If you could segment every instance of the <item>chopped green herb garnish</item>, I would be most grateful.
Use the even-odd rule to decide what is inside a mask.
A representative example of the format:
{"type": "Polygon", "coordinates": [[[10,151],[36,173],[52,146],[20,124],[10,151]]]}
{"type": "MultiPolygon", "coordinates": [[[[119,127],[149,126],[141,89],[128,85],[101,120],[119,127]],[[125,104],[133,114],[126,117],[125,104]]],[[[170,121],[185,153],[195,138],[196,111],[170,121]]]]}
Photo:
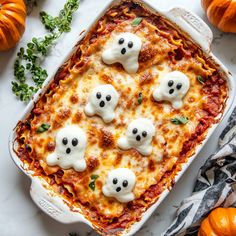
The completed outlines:
{"type": "Polygon", "coordinates": [[[94,191],[95,189],[95,182],[99,177],[99,175],[94,175],[96,174],[90,176],[90,177],[92,180],[89,184],[90,189],[94,191]]]}
{"type": "Polygon", "coordinates": [[[93,181],[89,183],[89,185],[90,189],[94,191],[95,189],[95,181],[93,181]]]}
{"type": "Polygon", "coordinates": [[[94,175],[96,174],[92,175],[91,174],[91,179],[95,180],[100,176],[98,175],[94,175]]]}
{"type": "Polygon", "coordinates": [[[187,117],[181,116],[183,117],[176,117],[171,119],[171,122],[177,125],[183,124],[187,124],[189,120],[188,117],[187,117]]]}
{"type": "Polygon", "coordinates": [[[198,75],[197,78],[197,80],[200,82],[198,83],[204,84],[205,82],[202,76],[198,75]]]}
{"type": "Polygon", "coordinates": [[[138,26],[141,22],[143,18],[142,17],[138,17],[134,19],[131,23],[132,26],[138,26]]]}
{"type": "Polygon", "coordinates": [[[50,128],[50,125],[48,124],[40,124],[42,125],[38,127],[36,131],[38,133],[42,133],[46,131],[50,128]]]}
{"type": "Polygon", "coordinates": [[[48,75],[47,71],[40,66],[43,60],[48,53],[52,46],[56,41],[64,32],[68,32],[71,30],[70,25],[72,21],[72,16],[74,12],[78,9],[79,4],[79,0],[67,0],[67,1],[57,17],[53,17],[45,12],[40,12],[41,20],[46,29],[51,32],[42,38],[33,38],[31,42],[27,43],[27,47],[25,48],[22,47],[17,54],[17,58],[14,65],[14,74],[16,81],[12,82],[12,91],[20,100],[25,102],[29,101],[36,92],[41,88],[43,83],[48,75]],[[35,85],[30,86],[27,81],[28,78],[31,78],[35,85]]]}
{"type": "Polygon", "coordinates": [[[142,98],[143,100],[142,95],[142,93],[139,93],[138,100],[138,101],[139,106],[142,102],[142,98]]]}

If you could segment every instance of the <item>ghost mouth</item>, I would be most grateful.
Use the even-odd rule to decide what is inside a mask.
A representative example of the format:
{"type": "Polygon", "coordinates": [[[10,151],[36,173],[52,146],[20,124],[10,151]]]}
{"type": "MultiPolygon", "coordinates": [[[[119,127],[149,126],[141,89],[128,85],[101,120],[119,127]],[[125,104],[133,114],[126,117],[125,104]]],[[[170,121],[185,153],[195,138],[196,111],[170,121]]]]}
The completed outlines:
{"type": "Polygon", "coordinates": [[[121,191],[121,187],[117,187],[119,188],[116,188],[116,192],[120,192],[121,191]]]}
{"type": "Polygon", "coordinates": [[[136,136],[136,141],[139,141],[137,142],[141,141],[141,136],[139,135],[136,136]]]}
{"type": "Polygon", "coordinates": [[[105,102],[103,101],[101,101],[99,105],[101,106],[99,107],[104,107],[105,106],[105,102]]]}
{"type": "Polygon", "coordinates": [[[67,154],[70,154],[71,153],[71,149],[69,148],[67,148],[66,151],[67,154]]]}

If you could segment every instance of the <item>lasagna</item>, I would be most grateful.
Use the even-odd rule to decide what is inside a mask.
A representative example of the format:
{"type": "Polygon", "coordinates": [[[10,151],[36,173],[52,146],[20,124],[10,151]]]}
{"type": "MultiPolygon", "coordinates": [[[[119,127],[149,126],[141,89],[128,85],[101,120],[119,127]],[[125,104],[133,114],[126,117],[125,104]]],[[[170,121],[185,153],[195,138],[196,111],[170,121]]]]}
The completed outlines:
{"type": "Polygon", "coordinates": [[[19,122],[16,128],[17,135],[16,139],[17,145],[16,153],[23,163],[26,170],[47,182],[50,190],[65,200],[72,210],[79,210],[94,226],[101,235],[120,235],[141,219],[143,213],[158,200],[163,191],[173,186],[175,177],[205,138],[210,127],[219,120],[224,110],[228,94],[228,88],[225,76],[194,42],[173,23],[162,16],[149,10],[139,2],[125,0],[111,6],[77,45],[72,56],[61,66],[45,92],[38,100],[25,120],[19,122]]]}

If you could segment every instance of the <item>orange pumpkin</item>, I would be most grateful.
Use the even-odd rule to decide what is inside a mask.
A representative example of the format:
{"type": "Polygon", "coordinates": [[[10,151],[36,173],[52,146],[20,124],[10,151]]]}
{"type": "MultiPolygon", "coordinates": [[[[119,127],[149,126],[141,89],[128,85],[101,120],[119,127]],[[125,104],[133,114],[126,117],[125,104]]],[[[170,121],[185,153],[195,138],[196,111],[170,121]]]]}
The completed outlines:
{"type": "Polygon", "coordinates": [[[225,32],[227,32],[236,33],[236,1],[234,0],[202,0],[202,5],[205,11],[210,22],[221,30],[225,32]]]}
{"type": "Polygon", "coordinates": [[[0,0],[0,51],[4,51],[9,49],[13,47],[17,44],[24,32],[25,28],[26,11],[26,7],[23,0],[0,0]]]}
{"type": "Polygon", "coordinates": [[[203,220],[201,224],[200,229],[198,233],[198,236],[236,236],[236,208],[217,208],[211,212],[207,218],[203,220]]]}

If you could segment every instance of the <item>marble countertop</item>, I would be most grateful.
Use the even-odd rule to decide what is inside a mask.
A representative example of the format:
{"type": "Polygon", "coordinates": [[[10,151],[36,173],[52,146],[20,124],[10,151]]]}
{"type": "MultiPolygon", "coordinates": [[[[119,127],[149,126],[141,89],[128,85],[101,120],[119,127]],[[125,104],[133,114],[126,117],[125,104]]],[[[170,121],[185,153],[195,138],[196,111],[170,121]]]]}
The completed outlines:
{"type": "MultiPolygon", "coordinates": [[[[18,170],[11,159],[8,150],[8,137],[10,132],[16,123],[25,106],[15,98],[11,91],[11,81],[13,77],[13,65],[16,53],[21,45],[25,45],[31,38],[40,36],[45,33],[38,16],[39,11],[44,10],[52,14],[56,14],[66,1],[62,0],[47,0],[40,1],[38,6],[27,19],[27,27],[23,39],[18,47],[8,52],[0,53],[0,135],[1,139],[0,146],[0,185],[1,189],[0,200],[0,232],[1,236],[11,236],[15,235],[24,236],[67,236],[69,232],[78,232],[80,236],[90,235],[95,236],[97,234],[84,224],[63,225],[53,220],[38,209],[29,196],[30,180],[18,170]]],[[[211,153],[215,151],[219,134],[225,126],[227,117],[224,120],[220,125],[212,137],[186,172],[175,186],[172,191],[143,227],[136,235],[139,236],[159,236],[173,220],[177,207],[183,199],[191,194],[197,173],[200,167],[211,153]]],[[[53,72],[63,61],[63,59],[77,41],[80,32],[87,27],[98,14],[109,0],[96,1],[92,0],[81,0],[81,5],[78,11],[75,15],[71,32],[63,36],[53,48],[48,58],[46,59],[45,64],[50,76],[53,72]]],[[[214,40],[212,46],[212,51],[228,68],[236,79],[236,35],[222,33],[211,26],[214,34],[214,40]]],[[[205,20],[209,24],[200,6],[200,0],[188,1],[190,0],[149,0],[154,3],[161,9],[168,9],[178,5],[182,6],[194,12],[205,20]]]]}

